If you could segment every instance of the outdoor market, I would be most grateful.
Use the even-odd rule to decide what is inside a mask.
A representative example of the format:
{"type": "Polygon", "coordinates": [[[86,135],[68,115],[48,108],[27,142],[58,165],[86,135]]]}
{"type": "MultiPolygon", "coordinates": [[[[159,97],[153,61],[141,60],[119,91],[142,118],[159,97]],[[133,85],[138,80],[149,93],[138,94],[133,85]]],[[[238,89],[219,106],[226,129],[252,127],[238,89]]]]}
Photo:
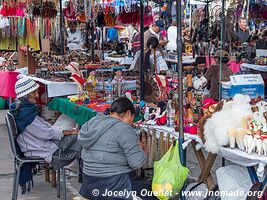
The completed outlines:
{"type": "MultiPolygon", "coordinates": [[[[7,152],[6,147],[10,150],[8,156],[1,156],[0,180],[6,176],[2,171],[5,162],[11,163],[9,192],[10,196],[2,199],[33,199],[118,200],[127,199],[134,200],[167,199],[198,200],[250,200],[267,199],[267,100],[267,0],[84,0],[0,0],[0,122],[1,135],[0,151],[7,152]],[[41,197],[41,193],[51,189],[50,185],[40,187],[40,182],[51,183],[53,197],[41,197]],[[197,177],[192,177],[192,171],[198,171],[197,177]],[[80,189],[73,193],[72,187],[80,189]],[[188,160],[195,160],[193,166],[188,160]]],[[[3,180],[0,188],[6,184],[3,180]]]]}

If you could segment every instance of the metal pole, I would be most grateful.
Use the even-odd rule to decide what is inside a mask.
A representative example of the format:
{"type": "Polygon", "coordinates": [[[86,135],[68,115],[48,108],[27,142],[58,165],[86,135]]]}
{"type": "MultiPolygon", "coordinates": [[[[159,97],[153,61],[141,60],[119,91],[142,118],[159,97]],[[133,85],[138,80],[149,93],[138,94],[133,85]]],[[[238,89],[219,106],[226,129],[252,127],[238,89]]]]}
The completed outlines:
{"type": "Polygon", "coordinates": [[[64,29],[63,24],[62,7],[62,0],[60,0],[59,3],[60,20],[60,35],[61,49],[61,54],[64,55],[64,38],[63,27],[64,29]]]}
{"type": "MultiPolygon", "coordinates": [[[[185,166],[186,161],[185,156],[185,150],[183,150],[182,145],[184,142],[184,133],[183,106],[183,75],[182,56],[182,11],[181,0],[176,0],[176,7],[177,27],[177,66],[176,70],[178,71],[178,79],[179,91],[178,95],[179,109],[179,148],[180,160],[181,164],[185,166]]],[[[185,199],[185,196],[181,195],[180,194],[180,199],[183,200],[185,199]]],[[[183,186],[182,191],[185,189],[183,186]]]]}
{"type": "Polygon", "coordinates": [[[184,138],[183,129],[183,76],[182,57],[182,32],[181,27],[182,27],[181,8],[181,1],[177,0],[176,1],[176,5],[177,27],[177,61],[178,65],[176,69],[178,73],[178,77],[179,83],[178,81],[179,87],[179,93],[178,97],[179,103],[179,133],[180,137],[184,138]]]}
{"type": "Polygon", "coordinates": [[[140,13],[141,11],[140,18],[140,36],[141,36],[140,40],[141,46],[140,52],[141,60],[140,58],[141,66],[141,71],[140,75],[141,85],[141,100],[144,100],[145,99],[144,92],[144,9],[142,0],[140,2],[140,13]]]}
{"type": "MultiPolygon", "coordinates": [[[[178,76],[179,92],[178,96],[179,108],[179,133],[180,145],[182,145],[184,138],[184,129],[183,122],[184,124],[183,117],[183,75],[182,56],[182,17],[181,12],[182,14],[181,7],[181,2],[180,0],[176,0],[176,6],[177,26],[177,64],[178,62],[177,68],[178,76]]],[[[184,153],[182,150],[182,148],[180,148],[180,153],[181,163],[184,164],[185,162],[184,153]]]]}
{"type": "MultiPolygon", "coordinates": [[[[222,0],[222,4],[221,19],[221,50],[224,49],[225,37],[224,35],[225,31],[225,13],[224,15],[225,11],[225,0],[222,0]]],[[[222,72],[222,55],[220,55],[220,64],[219,81],[219,100],[221,100],[221,88],[222,72]]],[[[226,159],[222,158],[222,166],[225,166],[225,160],[226,159]]]]}
{"type": "MultiPolygon", "coordinates": [[[[221,19],[221,33],[220,38],[221,42],[220,47],[221,51],[224,47],[224,38],[225,28],[224,24],[225,18],[224,11],[225,13],[225,2],[226,1],[222,0],[222,4],[221,19]]],[[[219,82],[221,85],[222,76],[222,55],[220,55],[220,67],[219,78],[219,82]]],[[[219,101],[221,98],[221,86],[219,88],[219,101]]]]}

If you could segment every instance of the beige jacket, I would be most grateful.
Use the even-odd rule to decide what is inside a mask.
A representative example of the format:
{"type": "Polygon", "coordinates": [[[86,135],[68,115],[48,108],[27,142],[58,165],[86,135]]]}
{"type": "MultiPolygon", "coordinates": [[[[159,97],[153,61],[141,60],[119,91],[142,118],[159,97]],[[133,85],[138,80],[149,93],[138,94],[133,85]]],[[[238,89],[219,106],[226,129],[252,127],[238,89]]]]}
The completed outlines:
{"type": "MultiPolygon", "coordinates": [[[[145,49],[144,47],[145,54],[147,52],[149,47],[148,48],[147,43],[149,39],[149,38],[154,37],[156,37],[159,41],[163,39],[161,34],[156,34],[151,28],[147,30],[144,34],[144,45],[145,49]]],[[[162,56],[164,55],[162,47],[160,47],[159,50],[161,52],[162,56]]]]}

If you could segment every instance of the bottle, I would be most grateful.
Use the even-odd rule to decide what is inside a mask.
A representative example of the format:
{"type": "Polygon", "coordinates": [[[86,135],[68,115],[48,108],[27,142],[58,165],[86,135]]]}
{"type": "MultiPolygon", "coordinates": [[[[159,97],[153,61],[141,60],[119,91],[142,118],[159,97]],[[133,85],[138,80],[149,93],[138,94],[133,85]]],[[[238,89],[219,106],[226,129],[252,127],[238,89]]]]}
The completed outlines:
{"type": "Polygon", "coordinates": [[[111,81],[111,78],[109,78],[107,84],[105,85],[106,97],[106,101],[108,102],[112,102],[113,100],[113,85],[111,81]]]}
{"type": "Polygon", "coordinates": [[[172,100],[169,100],[167,104],[167,126],[170,127],[174,127],[175,123],[174,119],[175,115],[175,110],[176,109],[172,108],[172,100]]]}

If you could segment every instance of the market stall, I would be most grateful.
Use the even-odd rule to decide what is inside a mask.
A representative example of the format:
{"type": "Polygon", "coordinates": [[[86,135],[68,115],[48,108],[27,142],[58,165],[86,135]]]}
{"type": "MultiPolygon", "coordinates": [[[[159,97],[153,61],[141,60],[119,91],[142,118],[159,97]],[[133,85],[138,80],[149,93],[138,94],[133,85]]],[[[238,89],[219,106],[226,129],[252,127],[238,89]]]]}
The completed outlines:
{"type": "MultiPolygon", "coordinates": [[[[212,141],[214,129],[205,127],[222,107],[233,106],[229,102],[224,104],[220,101],[223,97],[228,100],[233,99],[236,93],[248,94],[252,101],[259,96],[264,99],[262,88],[265,87],[259,76],[251,77],[232,75],[238,72],[251,70],[252,74],[258,74],[257,70],[266,73],[266,55],[260,56],[252,57],[253,44],[244,44],[235,38],[236,24],[243,14],[250,17],[252,29],[256,29],[252,22],[257,22],[259,27],[264,16],[249,15],[248,11],[257,9],[254,2],[241,9],[241,0],[235,3],[223,1],[214,5],[212,1],[202,4],[187,1],[185,7],[185,15],[190,15],[190,20],[186,19],[183,25],[182,20],[182,1],[176,1],[176,27],[173,23],[171,27],[174,38],[168,38],[165,33],[165,43],[170,39],[176,43],[170,52],[169,48],[161,54],[160,45],[153,47],[152,43],[147,50],[144,42],[144,26],[154,25],[156,17],[162,19],[163,28],[167,29],[170,22],[168,11],[168,5],[163,2],[123,1],[82,1],[70,0],[64,5],[60,2],[59,18],[57,14],[57,2],[34,2],[32,7],[25,4],[19,4],[23,12],[21,16],[5,14],[9,6],[5,4],[0,11],[3,16],[1,27],[0,39],[3,44],[0,49],[17,51],[19,63],[5,52],[1,52],[2,62],[2,69],[10,71],[1,72],[0,77],[1,88],[0,96],[16,98],[12,92],[17,73],[10,70],[26,66],[30,78],[41,84],[41,103],[52,110],[65,114],[82,126],[99,112],[104,112],[116,98],[126,96],[134,103],[138,114],[135,118],[135,126],[139,131],[140,141],[145,144],[148,149],[148,160],[144,168],[153,168],[154,162],[160,160],[172,145],[179,141],[180,163],[185,166],[185,148],[191,143],[201,171],[198,182],[205,182],[210,190],[216,185],[211,175],[211,169],[218,154],[231,161],[248,167],[253,182],[257,180],[253,166],[259,163],[266,163],[265,156],[251,156],[248,152],[232,149],[229,136],[222,145],[217,137],[220,148],[213,150],[212,141]],[[135,72],[128,69],[136,58],[132,57],[131,40],[136,30],[130,30],[129,24],[140,26],[140,38],[137,42],[140,46],[140,60],[135,62],[141,67],[135,72]],[[238,162],[238,157],[252,162],[248,164],[238,162]],[[161,11],[154,13],[153,5],[159,6],[161,11]],[[204,147],[208,152],[208,157],[204,158],[204,147]],[[172,64],[171,69],[165,62],[172,64]],[[216,104],[221,106],[208,108],[216,104]],[[76,26],[75,31],[70,29],[76,26]],[[78,24],[73,20],[79,20],[78,24]]],[[[232,113],[228,110],[227,116],[222,116],[223,123],[213,124],[219,131],[226,124],[228,128],[242,128],[228,123],[232,113]]],[[[241,114],[246,108],[237,109],[241,114]]],[[[261,131],[260,137],[264,136],[265,129],[261,131]]],[[[164,30],[158,34],[164,35],[164,30]]],[[[229,133],[224,130],[224,136],[229,133]]]]}

